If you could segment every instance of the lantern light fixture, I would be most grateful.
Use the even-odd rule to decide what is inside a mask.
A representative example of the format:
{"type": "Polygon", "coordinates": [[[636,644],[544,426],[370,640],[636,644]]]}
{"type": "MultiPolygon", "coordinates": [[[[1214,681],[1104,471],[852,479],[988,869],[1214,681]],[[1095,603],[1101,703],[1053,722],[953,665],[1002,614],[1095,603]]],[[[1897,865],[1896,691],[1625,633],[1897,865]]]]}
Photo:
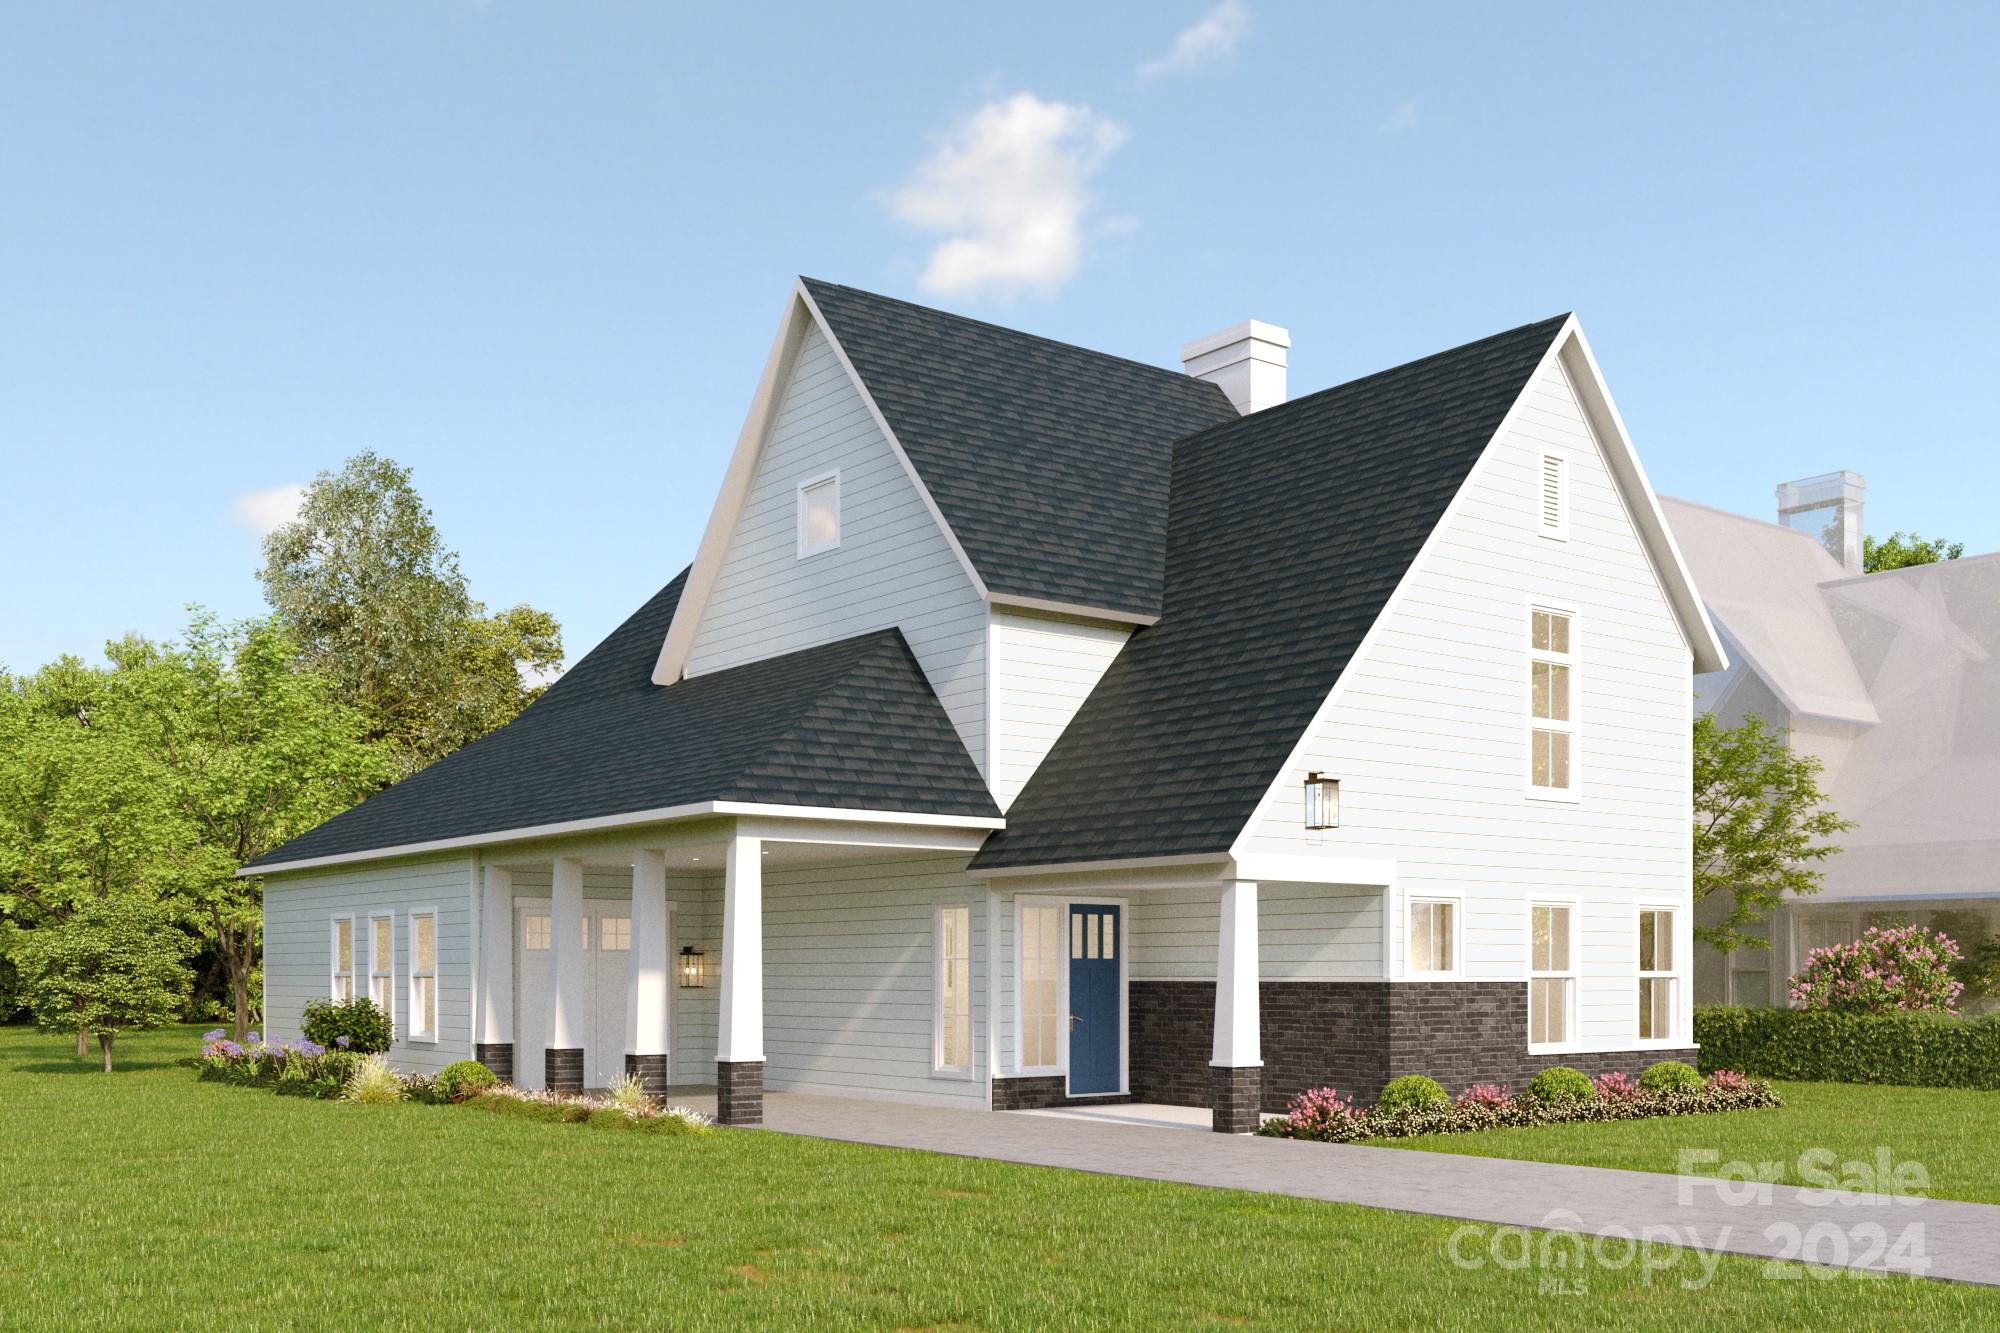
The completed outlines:
{"type": "Polygon", "coordinates": [[[705,982],[705,956],[703,951],[692,946],[684,946],[680,953],[678,973],[680,987],[685,988],[701,988],[705,982]]]}
{"type": "Polygon", "coordinates": [[[1339,826],[1339,780],[1314,771],[1307,775],[1304,786],[1304,824],[1307,829],[1335,828],[1339,826]]]}

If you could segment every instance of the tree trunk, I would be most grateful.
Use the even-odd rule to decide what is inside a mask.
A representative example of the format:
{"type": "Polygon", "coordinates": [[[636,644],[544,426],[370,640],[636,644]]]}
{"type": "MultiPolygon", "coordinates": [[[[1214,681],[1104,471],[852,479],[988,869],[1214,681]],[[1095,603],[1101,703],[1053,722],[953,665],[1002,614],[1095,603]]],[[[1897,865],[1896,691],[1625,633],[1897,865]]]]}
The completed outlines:
{"type": "Polygon", "coordinates": [[[109,1031],[99,1032],[99,1039],[103,1056],[103,1073],[112,1073],[112,1057],[114,1038],[115,1034],[109,1031]]]}
{"type": "Polygon", "coordinates": [[[81,1024],[77,1027],[76,1040],[76,1053],[78,1058],[84,1058],[88,1052],[88,1030],[81,1024]]]}
{"type": "Polygon", "coordinates": [[[234,1018],[235,1040],[241,1043],[247,1037],[249,1020],[248,981],[248,963],[239,960],[235,950],[231,949],[226,951],[229,962],[230,982],[234,1006],[234,1018]]]}

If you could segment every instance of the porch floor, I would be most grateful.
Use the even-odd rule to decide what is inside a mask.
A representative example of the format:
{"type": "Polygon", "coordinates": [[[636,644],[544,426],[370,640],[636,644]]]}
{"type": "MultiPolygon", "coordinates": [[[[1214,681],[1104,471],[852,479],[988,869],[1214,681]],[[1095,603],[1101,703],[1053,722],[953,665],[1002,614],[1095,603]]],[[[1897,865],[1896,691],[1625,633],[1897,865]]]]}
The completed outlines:
{"type": "MultiPolygon", "coordinates": [[[[1714,1179],[1435,1153],[1205,1133],[1158,1134],[1161,1127],[1206,1129],[1206,1112],[1144,1105],[997,1113],[805,1094],[766,1092],[764,1103],[767,1130],[850,1142],[1352,1204],[1487,1223],[1624,1238],[1639,1237],[1762,1258],[1791,1257],[1783,1241],[1818,1225],[1872,1222],[1894,1234],[1920,1223],[1922,1242],[1912,1255],[1894,1246],[1873,1268],[2000,1287],[2000,1205],[1858,1196],[1850,1206],[1830,1208],[1810,1190],[1775,1185],[1765,1198],[1741,1202],[1724,1196],[1714,1179]]],[[[669,1101],[713,1114],[714,1090],[676,1085],[669,1101]]],[[[1858,1243],[1837,1248],[1841,1254],[1874,1255],[1876,1248],[1858,1243]]]]}

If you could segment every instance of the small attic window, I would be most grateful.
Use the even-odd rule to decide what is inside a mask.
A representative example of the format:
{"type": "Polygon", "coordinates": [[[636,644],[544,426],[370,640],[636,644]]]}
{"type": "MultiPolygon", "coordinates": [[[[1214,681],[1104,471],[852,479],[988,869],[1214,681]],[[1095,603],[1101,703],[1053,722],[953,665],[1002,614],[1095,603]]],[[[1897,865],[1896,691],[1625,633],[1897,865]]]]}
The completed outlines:
{"type": "Polygon", "coordinates": [[[1540,455],[1537,500],[1538,534],[1557,540],[1567,540],[1568,481],[1567,456],[1549,451],[1540,455]]]}
{"type": "Polygon", "coordinates": [[[798,489],[798,557],[803,558],[836,548],[840,542],[840,512],[839,475],[837,471],[813,478],[801,483],[798,489]]]}

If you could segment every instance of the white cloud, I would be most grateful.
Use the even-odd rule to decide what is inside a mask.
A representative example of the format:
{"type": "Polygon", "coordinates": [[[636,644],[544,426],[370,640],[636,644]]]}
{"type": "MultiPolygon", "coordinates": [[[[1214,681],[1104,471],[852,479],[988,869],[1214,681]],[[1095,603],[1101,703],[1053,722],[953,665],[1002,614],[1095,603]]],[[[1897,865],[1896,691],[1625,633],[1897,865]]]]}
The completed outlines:
{"type": "Polygon", "coordinates": [[[1178,34],[1168,51],[1141,64],[1137,72],[1142,79],[1151,79],[1171,74],[1186,73],[1205,63],[1231,55],[1248,26],[1248,11],[1239,0],[1223,1],[1192,25],[1178,34]]]}
{"type": "Polygon", "coordinates": [[[305,487],[295,483],[241,495],[236,501],[234,510],[237,520],[257,533],[260,538],[295,518],[305,497],[305,487]]]}
{"type": "Polygon", "coordinates": [[[1419,104],[1416,98],[1405,100],[1398,105],[1380,128],[1385,132],[1396,133],[1409,131],[1416,128],[1419,118],[1419,104]]]}
{"type": "Polygon", "coordinates": [[[944,236],[930,254],[919,280],[924,289],[951,296],[990,290],[1009,295],[1027,289],[1051,294],[1073,276],[1081,262],[1084,228],[1095,207],[1087,185],[1106,157],[1126,139],[1125,129],[1083,105],[1049,101],[1024,91],[986,104],[944,138],[888,201],[897,218],[944,236]]]}

